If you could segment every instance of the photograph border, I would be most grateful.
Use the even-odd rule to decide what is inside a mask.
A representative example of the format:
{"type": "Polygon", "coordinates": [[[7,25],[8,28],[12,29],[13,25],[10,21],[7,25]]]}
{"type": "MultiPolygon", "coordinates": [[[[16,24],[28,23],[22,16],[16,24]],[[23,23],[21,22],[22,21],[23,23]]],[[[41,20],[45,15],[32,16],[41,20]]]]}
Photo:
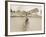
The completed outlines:
{"type": "Polygon", "coordinates": [[[33,2],[21,1],[5,1],[5,36],[19,36],[30,35],[38,35],[45,34],[45,3],[41,2],[33,2]],[[13,35],[8,35],[8,2],[16,2],[25,3],[29,3],[40,4],[44,4],[44,33],[39,33],[29,34],[25,34],[13,35]]]}

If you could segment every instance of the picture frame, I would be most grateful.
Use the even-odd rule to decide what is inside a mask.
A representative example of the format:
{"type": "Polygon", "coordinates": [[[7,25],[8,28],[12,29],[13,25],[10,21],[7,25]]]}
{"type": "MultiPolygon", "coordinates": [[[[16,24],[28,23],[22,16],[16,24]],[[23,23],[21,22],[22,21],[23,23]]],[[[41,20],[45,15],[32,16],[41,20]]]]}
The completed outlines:
{"type": "Polygon", "coordinates": [[[45,34],[45,3],[42,3],[42,2],[27,2],[27,1],[5,1],[5,36],[41,35],[40,34],[45,34]],[[29,24],[27,24],[27,20],[32,21],[29,24]],[[24,26],[21,24],[22,23],[22,20],[25,22],[24,26]],[[39,12],[41,10],[41,14],[36,12],[38,12],[38,9],[39,9],[39,12]],[[18,12],[23,12],[23,13],[20,13],[18,15],[17,10],[18,12]],[[28,25],[31,25],[29,28],[28,25]],[[25,24],[28,26],[26,27],[25,24]],[[28,13],[28,12],[31,12],[31,13],[28,13]],[[33,9],[32,11],[31,9],[33,9]],[[29,18],[31,16],[31,18],[29,18]],[[38,19],[37,21],[36,19],[38,19]],[[32,28],[30,29],[30,27],[32,28]],[[39,8],[37,9],[37,8],[39,8]],[[19,10],[21,10],[19,11],[19,10]],[[21,19],[23,19],[21,20],[21,19]],[[24,20],[24,19],[26,19],[24,20]],[[17,20],[19,20],[17,21],[17,20]],[[25,21],[26,20],[26,22],[25,21]],[[18,21],[20,21],[18,22],[18,21]],[[36,24],[36,23],[38,23],[36,24]],[[13,25],[15,25],[13,26],[13,25]],[[35,25],[37,25],[35,26],[35,25]],[[13,27],[15,27],[13,28],[13,27]],[[35,27],[37,27],[35,28],[35,27]],[[18,29],[18,28],[20,28],[18,29]],[[26,29],[24,30],[24,29],[26,29]],[[33,30],[35,30],[33,31],[33,30]],[[17,31],[19,31],[17,32],[17,31]],[[35,8],[35,9],[34,9],[35,8]],[[37,11],[36,10],[37,10],[37,11]],[[16,11],[16,12],[15,11],[16,11]],[[24,12],[23,11],[24,11],[24,12]],[[12,12],[13,12],[13,13],[12,12]],[[35,12],[35,13],[34,13],[35,12]],[[14,17],[14,18],[13,17],[14,17]],[[16,17],[16,18],[15,17],[16,17]],[[19,17],[20,17],[20,18],[19,17]],[[22,17],[22,18],[21,17],[22,17]],[[25,17],[26,17],[26,18],[25,17]],[[34,17],[35,17],[35,18],[34,17]],[[31,19],[31,20],[30,19],[31,19]],[[14,20],[14,21],[13,20],[14,20]],[[32,25],[31,24],[32,24],[32,25]],[[23,27],[23,28],[22,27],[23,27]],[[27,27],[28,27],[28,28],[27,27]],[[33,27],[34,27],[34,28],[33,27]],[[16,29],[17,28],[17,29],[16,29]],[[22,28],[22,29],[21,28],[22,28]],[[41,29],[41,30],[40,30],[41,29]],[[31,30],[31,31],[30,30],[31,30]],[[21,32],[20,32],[21,31],[21,32]],[[26,32],[25,31],[26,31],[26,32]]]}

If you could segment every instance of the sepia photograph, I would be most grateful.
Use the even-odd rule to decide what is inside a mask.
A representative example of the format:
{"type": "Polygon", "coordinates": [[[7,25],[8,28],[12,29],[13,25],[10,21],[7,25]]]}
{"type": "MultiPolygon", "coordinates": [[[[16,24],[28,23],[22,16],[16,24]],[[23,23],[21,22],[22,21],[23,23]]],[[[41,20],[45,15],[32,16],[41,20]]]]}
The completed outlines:
{"type": "Polygon", "coordinates": [[[14,35],[27,34],[35,34],[44,33],[44,2],[43,4],[39,3],[35,3],[31,2],[30,3],[26,2],[27,3],[19,2],[6,2],[9,4],[7,5],[8,11],[7,9],[8,13],[8,22],[7,27],[8,25],[7,29],[8,27],[8,35],[14,35]]]}

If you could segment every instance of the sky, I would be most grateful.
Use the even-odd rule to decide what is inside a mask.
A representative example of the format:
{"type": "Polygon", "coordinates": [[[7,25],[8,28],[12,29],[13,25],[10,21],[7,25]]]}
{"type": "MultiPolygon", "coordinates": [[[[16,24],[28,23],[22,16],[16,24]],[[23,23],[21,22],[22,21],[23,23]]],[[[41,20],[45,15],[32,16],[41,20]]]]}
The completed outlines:
{"type": "Polygon", "coordinates": [[[24,11],[22,10],[26,11],[29,11],[35,8],[38,8],[40,11],[41,7],[42,6],[30,5],[23,5],[11,4],[10,7],[11,5],[11,9],[17,11],[17,10],[24,11]]]}

